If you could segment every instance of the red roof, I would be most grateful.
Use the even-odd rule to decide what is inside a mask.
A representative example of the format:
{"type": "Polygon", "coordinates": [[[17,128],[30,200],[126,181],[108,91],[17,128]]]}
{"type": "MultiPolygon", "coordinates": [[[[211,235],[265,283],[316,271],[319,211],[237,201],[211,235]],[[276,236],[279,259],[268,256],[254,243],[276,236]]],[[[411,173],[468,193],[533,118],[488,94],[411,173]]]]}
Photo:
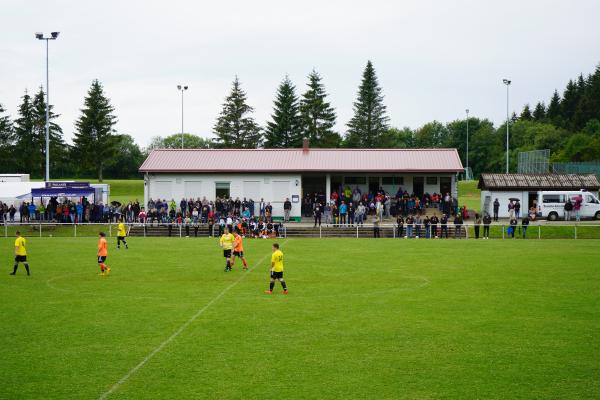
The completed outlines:
{"type": "Polygon", "coordinates": [[[186,173],[209,172],[322,172],[454,172],[464,171],[457,149],[323,149],[311,148],[305,151],[301,148],[288,149],[156,149],[151,152],[140,168],[140,172],[186,173]]]}

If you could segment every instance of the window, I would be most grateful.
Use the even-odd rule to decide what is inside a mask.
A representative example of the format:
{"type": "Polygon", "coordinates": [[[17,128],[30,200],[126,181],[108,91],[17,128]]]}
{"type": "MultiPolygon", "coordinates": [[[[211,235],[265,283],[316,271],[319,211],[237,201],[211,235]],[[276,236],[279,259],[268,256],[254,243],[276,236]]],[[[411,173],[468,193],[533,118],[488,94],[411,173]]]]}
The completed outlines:
{"type": "Polygon", "coordinates": [[[585,196],[585,201],[588,203],[598,203],[598,202],[593,196],[588,194],[588,195],[585,196]]]}
{"type": "Polygon", "coordinates": [[[345,177],[344,180],[345,184],[366,184],[366,177],[345,177]]]}
{"type": "Polygon", "coordinates": [[[544,195],[543,196],[543,202],[544,204],[557,203],[563,203],[565,202],[564,195],[556,194],[546,194],[544,195]]]}
{"type": "Polygon", "coordinates": [[[429,185],[437,185],[438,182],[437,177],[433,176],[435,177],[427,177],[426,180],[426,184],[429,185]]]}
{"type": "Polygon", "coordinates": [[[223,198],[229,198],[230,196],[230,182],[215,182],[216,192],[216,197],[223,198]]]}
{"type": "Polygon", "coordinates": [[[382,184],[385,185],[404,185],[404,178],[402,177],[391,177],[387,176],[389,177],[382,177],[382,184]]]}

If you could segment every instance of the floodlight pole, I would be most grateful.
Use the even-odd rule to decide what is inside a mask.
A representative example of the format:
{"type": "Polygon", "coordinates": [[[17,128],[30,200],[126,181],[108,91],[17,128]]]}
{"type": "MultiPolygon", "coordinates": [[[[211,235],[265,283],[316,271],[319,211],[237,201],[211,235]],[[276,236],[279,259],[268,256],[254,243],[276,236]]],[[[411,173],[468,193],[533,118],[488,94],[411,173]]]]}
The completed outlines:
{"type": "Polygon", "coordinates": [[[506,174],[509,174],[509,89],[511,82],[511,80],[505,79],[503,79],[503,83],[505,84],[507,89],[506,104],[506,174]]]}
{"type": "Polygon", "coordinates": [[[39,40],[44,40],[46,43],[46,100],[45,115],[46,119],[45,124],[45,180],[47,183],[50,179],[50,169],[49,130],[50,126],[49,119],[49,104],[50,106],[49,97],[49,41],[57,39],[59,32],[52,32],[50,37],[45,37],[40,33],[36,33],[36,38],[39,40]]]}
{"type": "Polygon", "coordinates": [[[181,148],[184,149],[184,91],[188,90],[188,85],[178,85],[177,87],[178,89],[181,93],[181,148]]]}
{"type": "Polygon", "coordinates": [[[469,109],[465,109],[467,118],[466,121],[466,168],[465,179],[469,179],[469,109]]]}

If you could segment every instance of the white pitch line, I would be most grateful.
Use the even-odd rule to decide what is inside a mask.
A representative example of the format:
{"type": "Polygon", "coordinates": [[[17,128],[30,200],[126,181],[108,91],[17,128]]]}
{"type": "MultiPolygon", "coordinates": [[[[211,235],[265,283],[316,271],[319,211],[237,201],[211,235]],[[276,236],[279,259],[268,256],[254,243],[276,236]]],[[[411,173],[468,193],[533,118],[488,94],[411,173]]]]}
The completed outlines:
{"type": "MultiPolygon", "coordinates": [[[[143,367],[158,353],[176,338],[191,324],[209,308],[227,293],[231,289],[244,279],[246,275],[256,268],[259,265],[270,255],[266,254],[253,266],[239,278],[224,289],[220,293],[201,308],[187,321],[157,347],[148,354],[144,359],[128,372],[106,392],[101,395],[98,399],[103,400],[105,399],[117,390],[135,373],[143,367]]],[[[287,240],[282,243],[282,247],[287,241],[287,240]]]]}

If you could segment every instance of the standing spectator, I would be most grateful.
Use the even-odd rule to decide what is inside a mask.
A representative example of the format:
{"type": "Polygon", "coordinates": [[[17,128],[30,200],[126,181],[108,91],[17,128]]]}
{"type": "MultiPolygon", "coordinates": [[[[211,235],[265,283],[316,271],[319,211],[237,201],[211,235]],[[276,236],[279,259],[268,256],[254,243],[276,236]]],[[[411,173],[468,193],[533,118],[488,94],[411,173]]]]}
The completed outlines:
{"type": "Polygon", "coordinates": [[[288,222],[290,218],[290,214],[292,206],[292,204],[289,199],[287,197],[284,203],[284,222],[288,222]]]}
{"type": "Polygon", "coordinates": [[[439,222],[439,220],[435,212],[434,215],[430,218],[431,228],[431,238],[438,238],[437,230],[437,226],[439,222]]]}
{"type": "Polygon", "coordinates": [[[440,234],[440,238],[442,238],[445,236],[446,240],[448,237],[448,219],[447,214],[443,213],[441,218],[440,220],[441,230],[440,234]]]}
{"type": "Polygon", "coordinates": [[[496,198],[493,204],[493,218],[494,222],[497,222],[498,220],[498,216],[500,204],[498,198],[496,198]]]}
{"type": "Polygon", "coordinates": [[[331,224],[332,222],[332,208],[330,203],[326,203],[324,207],[324,209],[325,221],[327,226],[331,224]]]}
{"type": "Polygon", "coordinates": [[[475,214],[474,229],[475,235],[475,239],[477,239],[479,238],[480,230],[480,226],[482,222],[480,215],[477,213],[475,214]]]}
{"type": "Polygon", "coordinates": [[[261,198],[259,205],[259,216],[262,218],[266,217],[265,216],[266,208],[266,203],[265,203],[263,198],[261,198]]]}
{"type": "Polygon", "coordinates": [[[517,221],[514,217],[510,219],[509,234],[514,240],[515,237],[515,233],[517,225],[517,221]]]}
{"type": "Polygon", "coordinates": [[[29,215],[29,219],[30,221],[35,220],[36,216],[36,207],[34,203],[32,202],[31,202],[28,207],[29,215]]]}
{"type": "Polygon", "coordinates": [[[340,221],[340,225],[346,225],[347,221],[347,206],[345,202],[346,201],[342,201],[340,206],[339,209],[340,221]]]}
{"type": "Polygon", "coordinates": [[[430,234],[430,220],[427,214],[423,220],[423,225],[425,233],[425,238],[428,239],[431,237],[430,234]]]}
{"type": "Polygon", "coordinates": [[[363,203],[364,202],[360,201],[356,211],[356,221],[357,225],[363,226],[366,213],[366,208],[363,203]]]}
{"type": "Polygon", "coordinates": [[[374,238],[380,238],[380,220],[378,216],[376,214],[373,218],[373,230],[374,238]]]}
{"type": "Polygon", "coordinates": [[[518,219],[520,218],[520,213],[521,205],[519,200],[516,200],[515,204],[514,205],[515,216],[517,220],[518,219]]]}
{"type": "Polygon", "coordinates": [[[564,209],[565,221],[570,221],[573,208],[573,203],[572,203],[570,198],[568,197],[566,202],[564,206],[564,209]]]}
{"type": "Polygon", "coordinates": [[[489,239],[490,223],[491,225],[492,219],[488,213],[487,212],[483,218],[483,223],[484,227],[483,232],[483,238],[485,239],[489,239]]]}
{"type": "Polygon", "coordinates": [[[348,224],[350,225],[354,225],[355,221],[355,210],[354,206],[352,202],[350,202],[348,206],[347,214],[348,216],[348,224]]]}
{"type": "Polygon", "coordinates": [[[322,212],[320,202],[319,204],[318,202],[314,204],[313,214],[314,216],[314,227],[321,226],[321,216],[322,212]]]}
{"type": "Polygon", "coordinates": [[[462,225],[463,223],[462,216],[459,212],[455,215],[454,222],[454,229],[455,227],[454,235],[455,239],[460,239],[462,235],[462,225]]]}
{"type": "Polygon", "coordinates": [[[526,237],[526,232],[530,222],[528,216],[525,216],[522,220],[522,236],[524,240],[526,237]]]}
{"type": "Polygon", "coordinates": [[[403,236],[403,232],[404,220],[401,214],[399,213],[398,213],[396,222],[397,236],[399,238],[401,238],[403,236]]]}
{"type": "Polygon", "coordinates": [[[405,238],[412,238],[414,225],[414,219],[412,215],[412,214],[408,216],[406,220],[406,233],[405,238]]]}
{"type": "Polygon", "coordinates": [[[417,213],[417,214],[414,220],[415,228],[415,238],[417,239],[419,238],[421,233],[422,219],[420,213],[417,213]]]}
{"type": "Polygon", "coordinates": [[[515,216],[515,209],[514,204],[512,200],[510,200],[508,206],[508,211],[509,219],[513,219],[515,216]]]}
{"type": "Polygon", "coordinates": [[[575,218],[577,222],[579,222],[581,218],[581,215],[580,215],[583,199],[584,198],[580,195],[578,195],[575,199],[575,200],[573,204],[573,209],[575,212],[575,218]]]}

